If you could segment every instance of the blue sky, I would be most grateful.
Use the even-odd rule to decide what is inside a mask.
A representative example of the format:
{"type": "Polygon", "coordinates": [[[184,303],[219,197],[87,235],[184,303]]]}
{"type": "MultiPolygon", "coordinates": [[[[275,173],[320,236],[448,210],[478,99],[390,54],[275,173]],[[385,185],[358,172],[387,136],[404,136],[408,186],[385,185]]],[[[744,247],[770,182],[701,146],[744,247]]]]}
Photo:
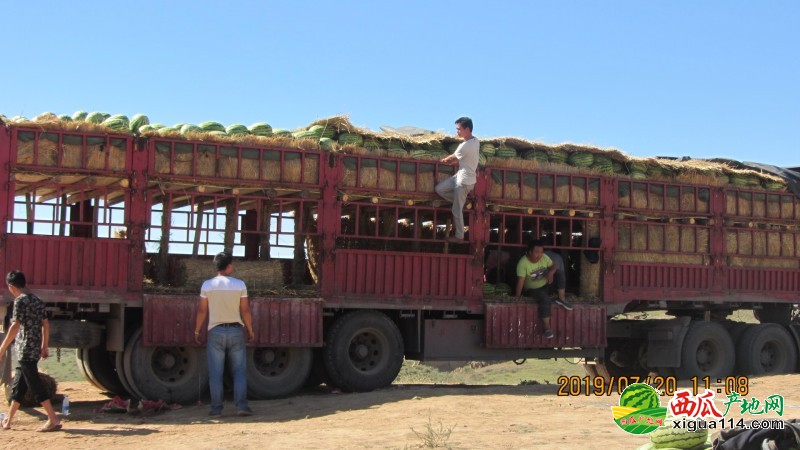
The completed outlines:
{"type": "Polygon", "coordinates": [[[516,136],[548,143],[572,142],[619,149],[636,156],[722,157],[800,167],[800,2],[792,1],[409,1],[393,2],[343,0],[334,2],[311,1],[3,2],[2,15],[3,68],[0,72],[0,114],[34,116],[46,111],[69,114],[78,109],[128,114],[143,113],[159,123],[218,121],[226,124],[265,121],[276,127],[293,129],[330,115],[348,114],[354,124],[377,130],[380,125],[409,125],[452,132],[454,119],[464,114],[473,118],[478,137],[516,136]]]}

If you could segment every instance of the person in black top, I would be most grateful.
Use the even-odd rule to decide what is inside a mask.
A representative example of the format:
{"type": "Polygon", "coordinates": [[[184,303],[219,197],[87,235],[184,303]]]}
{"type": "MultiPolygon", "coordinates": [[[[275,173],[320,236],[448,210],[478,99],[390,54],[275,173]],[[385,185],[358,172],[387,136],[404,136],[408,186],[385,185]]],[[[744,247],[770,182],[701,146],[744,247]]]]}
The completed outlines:
{"type": "Polygon", "coordinates": [[[10,429],[15,414],[28,390],[32,391],[35,399],[47,412],[48,422],[36,431],[43,432],[56,431],[63,427],[57,417],[48,394],[41,382],[38,369],[39,358],[48,358],[49,324],[46,314],[44,302],[32,293],[23,291],[26,285],[25,273],[16,270],[8,273],[6,283],[9,291],[15,297],[11,325],[0,347],[0,362],[1,364],[11,343],[16,339],[15,349],[17,353],[18,365],[16,369],[12,389],[12,399],[8,415],[1,423],[2,429],[10,429]]]}

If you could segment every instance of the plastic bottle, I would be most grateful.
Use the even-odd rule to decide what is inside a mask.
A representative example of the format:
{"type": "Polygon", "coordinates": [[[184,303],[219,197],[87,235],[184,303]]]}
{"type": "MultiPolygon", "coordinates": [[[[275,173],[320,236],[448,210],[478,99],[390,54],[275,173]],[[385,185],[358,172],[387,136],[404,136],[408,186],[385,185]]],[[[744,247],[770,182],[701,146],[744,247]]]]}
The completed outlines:
{"type": "Polygon", "coordinates": [[[65,394],[62,403],[62,416],[69,416],[70,412],[69,398],[65,394]]]}

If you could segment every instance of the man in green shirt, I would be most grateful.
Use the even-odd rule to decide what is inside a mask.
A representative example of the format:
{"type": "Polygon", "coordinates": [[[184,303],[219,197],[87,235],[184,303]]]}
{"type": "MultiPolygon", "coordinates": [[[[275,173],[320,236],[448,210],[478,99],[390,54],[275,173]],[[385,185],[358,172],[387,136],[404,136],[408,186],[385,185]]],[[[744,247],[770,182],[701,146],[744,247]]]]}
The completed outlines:
{"type": "Polygon", "coordinates": [[[522,295],[533,298],[538,304],[538,311],[544,325],[544,337],[551,340],[554,336],[550,326],[551,304],[547,285],[552,283],[558,267],[544,252],[544,247],[541,241],[535,240],[529,244],[525,255],[518,262],[516,271],[518,279],[515,292],[517,300],[521,301],[522,295]]]}

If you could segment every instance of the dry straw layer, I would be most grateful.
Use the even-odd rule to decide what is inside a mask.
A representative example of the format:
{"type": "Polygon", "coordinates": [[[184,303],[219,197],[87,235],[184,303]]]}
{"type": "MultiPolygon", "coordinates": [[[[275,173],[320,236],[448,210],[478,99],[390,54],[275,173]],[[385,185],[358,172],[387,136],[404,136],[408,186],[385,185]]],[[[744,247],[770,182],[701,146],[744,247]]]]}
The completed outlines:
{"type": "MultiPolygon", "coordinates": [[[[623,165],[630,171],[644,168],[650,180],[678,181],[690,183],[700,183],[713,186],[726,184],[729,179],[751,180],[785,190],[785,184],[782,179],[767,173],[736,169],[720,163],[696,160],[681,161],[655,158],[633,158],[615,149],[601,149],[593,146],[570,144],[547,145],[514,137],[481,138],[482,143],[490,143],[497,147],[511,147],[519,153],[534,150],[547,154],[580,152],[603,156],[610,160],[623,165]]],[[[311,126],[322,125],[339,133],[356,133],[366,138],[373,145],[383,143],[389,147],[399,143],[407,148],[447,148],[460,141],[457,138],[439,133],[431,133],[413,136],[390,132],[379,133],[352,125],[347,116],[340,115],[313,121],[311,126]]],[[[185,136],[177,132],[171,132],[166,137],[178,139],[195,139],[210,142],[273,147],[317,150],[321,147],[318,139],[298,139],[282,136],[265,137],[252,135],[236,136],[222,136],[210,133],[189,133],[185,136]]],[[[78,121],[47,120],[15,123],[9,125],[48,130],[72,130],[120,135],[120,131],[110,129],[102,125],[78,121]]],[[[488,166],[501,167],[507,164],[513,167],[529,170],[547,170],[588,174],[604,174],[594,169],[581,169],[564,165],[517,159],[503,161],[497,158],[489,158],[488,166]]],[[[352,145],[341,145],[334,143],[331,150],[340,152],[368,154],[371,150],[352,145]]],[[[156,131],[147,131],[142,135],[165,137],[156,131]]],[[[617,173],[610,176],[626,176],[617,173]]],[[[243,172],[243,177],[248,178],[243,172]]]]}
{"type": "MultiPolygon", "coordinates": [[[[601,262],[594,264],[590,263],[583,252],[580,253],[580,268],[579,293],[580,297],[588,299],[595,299],[600,297],[601,273],[601,262]]],[[[599,222],[593,221],[587,222],[586,237],[586,241],[594,237],[599,237],[599,222]]]]}
{"type": "Polygon", "coordinates": [[[61,157],[60,167],[67,168],[80,168],[98,170],[124,170],[126,161],[126,140],[121,138],[110,138],[95,136],[84,137],[80,135],[63,135],[61,144],[59,148],[59,135],[55,133],[39,133],[38,148],[33,133],[22,132],[19,137],[17,148],[17,163],[25,165],[37,165],[53,167],[60,165],[57,158],[61,157]]]}
{"type": "MultiPolygon", "coordinates": [[[[237,261],[235,276],[244,281],[248,289],[258,290],[282,288],[284,284],[282,265],[280,261],[275,260],[271,261],[237,261]]],[[[194,286],[199,290],[205,280],[212,278],[217,274],[210,259],[192,258],[182,259],[181,264],[185,268],[186,278],[184,286],[188,288],[194,286]]]]}

